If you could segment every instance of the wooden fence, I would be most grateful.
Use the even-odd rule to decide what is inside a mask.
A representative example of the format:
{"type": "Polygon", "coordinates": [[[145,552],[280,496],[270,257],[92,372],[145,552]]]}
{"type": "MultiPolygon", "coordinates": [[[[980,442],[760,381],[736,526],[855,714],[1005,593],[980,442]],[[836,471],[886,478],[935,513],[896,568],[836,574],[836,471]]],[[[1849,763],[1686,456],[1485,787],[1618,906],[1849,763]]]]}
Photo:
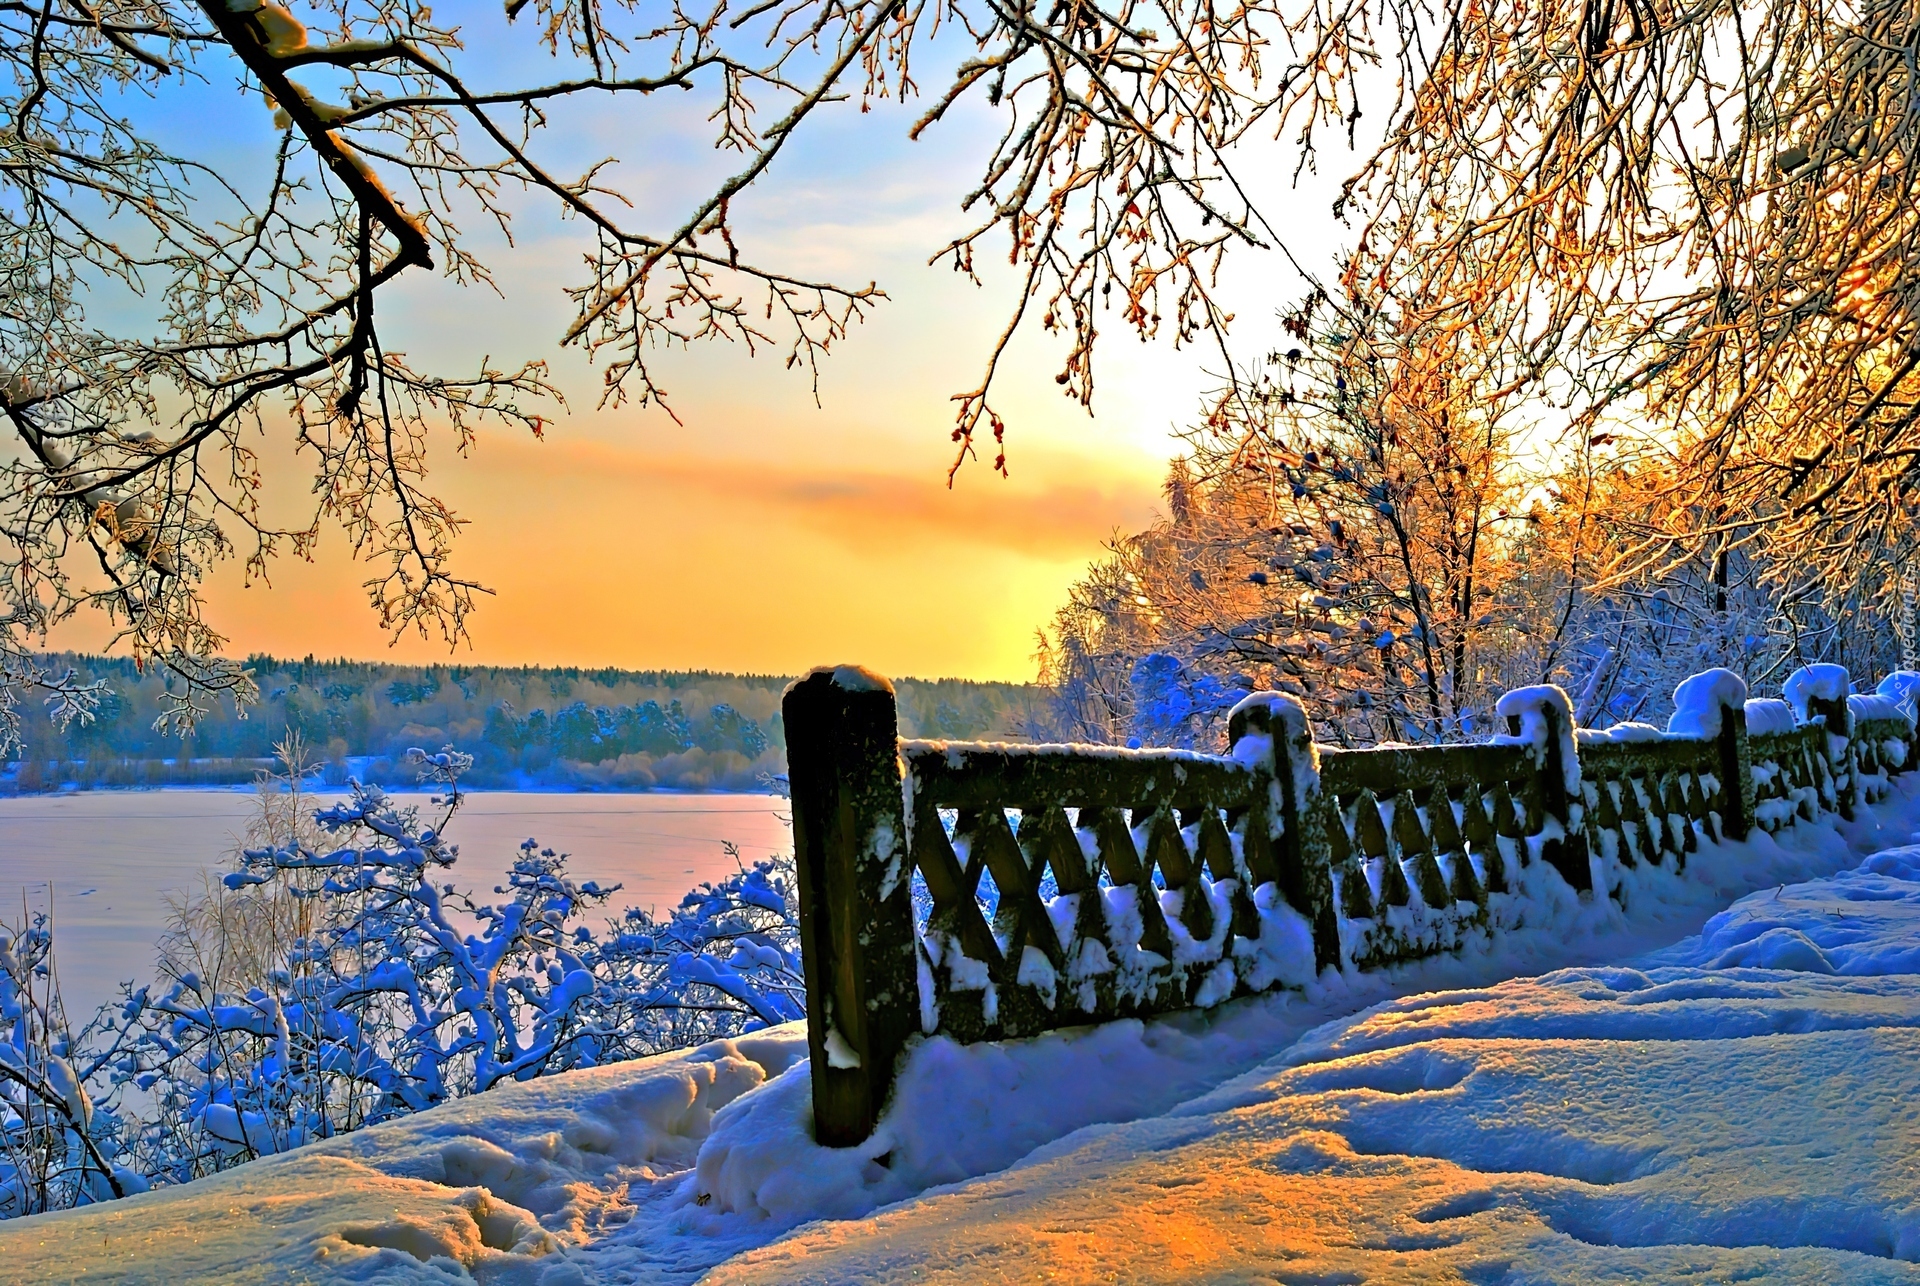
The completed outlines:
{"type": "Polygon", "coordinates": [[[976,1042],[1161,1012],[1309,982],[1325,967],[1371,969],[1448,951],[1524,926],[1558,898],[1654,898],[1704,840],[1738,839],[1872,803],[1913,760],[1915,728],[1891,697],[1847,698],[1844,675],[1788,685],[1799,705],[1746,700],[1744,684],[1724,670],[1696,676],[1680,733],[1633,726],[1607,734],[1574,733],[1565,696],[1551,687],[1512,692],[1498,706],[1509,731],[1484,744],[1346,750],[1314,746],[1305,712],[1293,697],[1265,693],[1240,703],[1229,720],[1230,753],[899,740],[891,685],[856,667],[817,670],[788,689],[783,703],[796,844],[816,1137],[830,1147],[856,1144],[873,1132],[907,1043],[920,1033],[976,1042]]]}

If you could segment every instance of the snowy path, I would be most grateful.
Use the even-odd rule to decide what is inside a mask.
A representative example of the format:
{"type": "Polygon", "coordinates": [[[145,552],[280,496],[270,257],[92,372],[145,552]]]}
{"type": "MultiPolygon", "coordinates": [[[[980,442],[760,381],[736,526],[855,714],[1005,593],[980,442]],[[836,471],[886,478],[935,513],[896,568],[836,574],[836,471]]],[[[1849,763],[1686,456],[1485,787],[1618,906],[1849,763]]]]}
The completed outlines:
{"type": "Polygon", "coordinates": [[[1689,862],[1689,897],[1621,920],[1600,906],[1492,950],[1150,1023],[1122,1023],[997,1047],[927,1043],[911,1059],[882,1132],[864,1148],[829,1152],[808,1142],[804,1038],[790,1027],[724,1046],[512,1087],[177,1189],[78,1212],[0,1225],[6,1280],[579,1283],[875,1281],[1548,1281],[1725,1279],[1920,1281],[1920,1185],[1920,1006],[1920,853],[1889,854],[1830,879],[1869,852],[1908,841],[1920,819],[1919,781],[1841,836],[1828,825],[1701,853],[1689,862]],[[1708,914],[1760,888],[1689,942],[1708,914]],[[1665,947],[1632,967],[1561,967],[1623,960],[1665,947]]]}

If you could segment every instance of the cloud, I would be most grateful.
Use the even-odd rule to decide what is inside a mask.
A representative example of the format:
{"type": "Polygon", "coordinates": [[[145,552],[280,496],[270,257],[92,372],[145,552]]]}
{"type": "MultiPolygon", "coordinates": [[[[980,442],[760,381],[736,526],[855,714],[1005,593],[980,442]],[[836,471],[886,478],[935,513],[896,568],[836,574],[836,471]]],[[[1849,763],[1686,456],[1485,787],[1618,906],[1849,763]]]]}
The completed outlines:
{"type": "Polygon", "coordinates": [[[1095,458],[1027,452],[1015,477],[1003,479],[981,464],[969,464],[949,490],[942,467],[875,469],[856,462],[806,462],[653,455],[640,448],[577,440],[536,444],[489,442],[466,468],[523,486],[535,473],[580,489],[582,504],[595,509],[619,495],[631,506],[697,508],[710,523],[751,522],[767,527],[795,526],[864,552],[933,548],[949,553],[992,549],[1041,560],[1092,559],[1115,531],[1136,529],[1151,517],[1157,488],[1153,479],[1107,466],[1095,458]]]}

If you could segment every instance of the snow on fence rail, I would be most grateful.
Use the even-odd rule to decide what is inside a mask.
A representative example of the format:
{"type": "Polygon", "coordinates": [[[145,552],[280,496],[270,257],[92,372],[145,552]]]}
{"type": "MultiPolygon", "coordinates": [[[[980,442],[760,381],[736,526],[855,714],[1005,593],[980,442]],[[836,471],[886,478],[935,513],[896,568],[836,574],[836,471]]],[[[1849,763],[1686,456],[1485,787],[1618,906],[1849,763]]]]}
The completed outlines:
{"type": "Polygon", "coordinates": [[[1470,940],[1520,928],[1563,899],[1605,895],[1624,905],[1679,877],[1702,839],[1738,839],[1875,801],[1913,760],[1915,674],[1890,675],[1875,696],[1852,695],[1839,667],[1811,666],[1788,679],[1786,700],[1747,700],[1744,682],[1722,669],[1683,682],[1667,731],[1633,723],[1602,732],[1574,731],[1566,695],[1551,686],[1510,692],[1496,707],[1510,730],[1485,744],[1343,750],[1315,746],[1300,702],[1271,692],[1243,700],[1229,719],[1229,753],[899,740],[891,685],[858,667],[815,670],[784,697],[817,1140],[838,1147],[864,1141],[883,1110],[899,1057],[914,1035],[939,1033],[967,1043],[1221,1002],[1233,996],[1307,983],[1324,967],[1376,968],[1457,949],[1470,940]]]}

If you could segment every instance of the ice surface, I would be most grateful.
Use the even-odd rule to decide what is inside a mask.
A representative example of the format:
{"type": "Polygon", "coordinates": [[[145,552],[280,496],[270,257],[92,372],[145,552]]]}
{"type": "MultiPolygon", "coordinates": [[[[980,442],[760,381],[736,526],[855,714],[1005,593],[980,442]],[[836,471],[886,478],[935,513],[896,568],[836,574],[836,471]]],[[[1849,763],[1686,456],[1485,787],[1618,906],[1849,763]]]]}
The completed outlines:
{"type": "MultiPolygon", "coordinates": [[[[168,927],[168,891],[194,890],[257,810],[252,790],[99,790],[0,799],[0,896],[17,916],[23,903],[51,913],[57,927],[61,986],[68,1015],[81,1019],[117,996],[120,982],[153,978],[155,941],[168,927]]],[[[733,841],[748,862],[791,849],[786,800],[770,795],[469,791],[451,834],[462,850],[453,878],[461,887],[491,887],[527,836],[575,857],[568,864],[575,877],[623,887],[613,905],[671,910],[691,886],[732,876],[740,866],[721,841],[733,841]]],[[[324,791],[315,797],[324,805],[341,797],[324,791]]]]}
{"type": "Polygon", "coordinates": [[[1920,847],[1897,847],[1920,823],[1920,780],[1903,778],[1856,822],[1807,825],[1690,855],[1684,882],[1626,888],[1627,903],[1571,903],[1532,930],[1397,971],[1324,976],[1304,993],[1237,1000],[1211,1010],[972,1046],[926,1039],[910,1053],[882,1129],[863,1147],[831,1151],[812,1144],[804,1030],[797,1024],[681,1054],[506,1086],[395,1123],[281,1154],[200,1183],[70,1213],[0,1224],[0,1259],[18,1281],[191,1282],[719,1283],[1076,1281],[1535,1282],[1721,1280],[1920,1282],[1920,976],[1920,847]]]}

